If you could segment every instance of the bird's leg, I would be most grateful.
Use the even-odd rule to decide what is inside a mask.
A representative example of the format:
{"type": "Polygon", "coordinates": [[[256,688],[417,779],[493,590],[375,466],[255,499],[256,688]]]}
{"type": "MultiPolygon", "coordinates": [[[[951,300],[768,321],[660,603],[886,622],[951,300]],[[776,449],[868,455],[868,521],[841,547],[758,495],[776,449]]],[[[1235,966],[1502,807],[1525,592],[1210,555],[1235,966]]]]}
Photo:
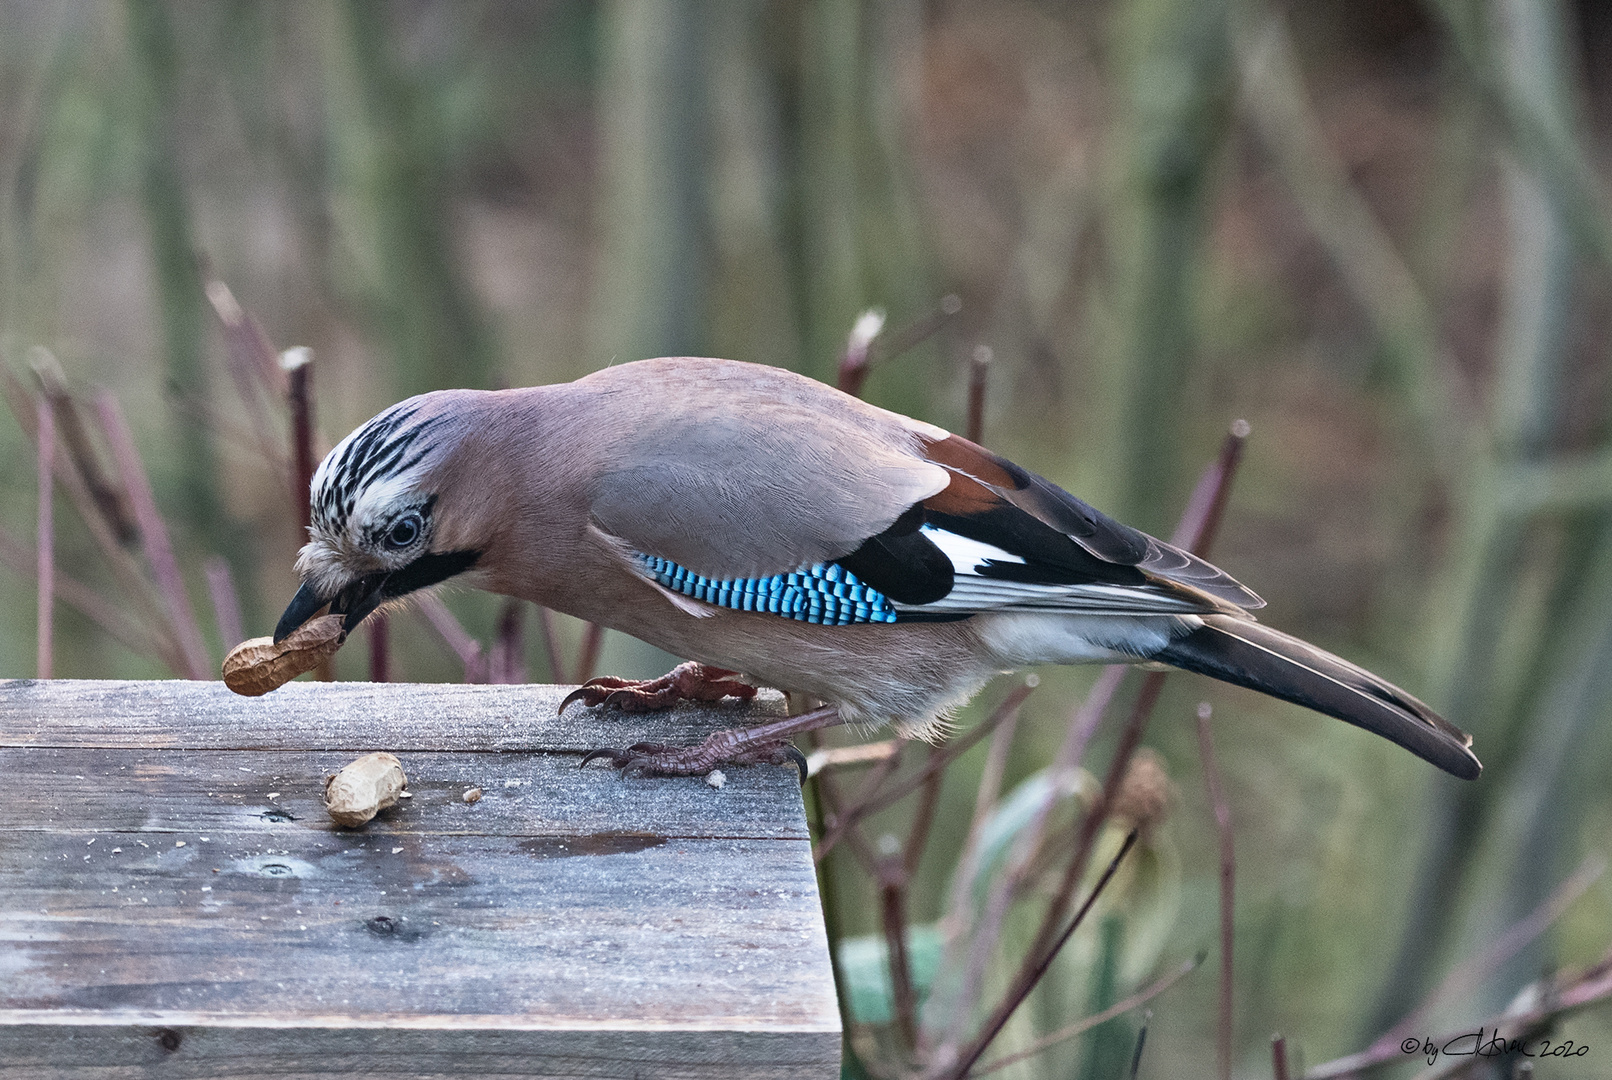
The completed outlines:
{"type": "Polygon", "coordinates": [[[797,716],[788,717],[749,727],[717,731],[696,747],[675,747],[653,743],[639,743],[622,750],[607,748],[594,749],[584,756],[581,765],[604,756],[625,773],[634,772],[661,775],[702,775],[722,764],[796,764],[804,784],[807,774],[806,758],[789,740],[796,735],[842,723],[836,707],[826,706],[797,716]]]}
{"type": "Polygon", "coordinates": [[[748,701],[756,695],[757,687],[735,680],[736,671],[685,661],[666,675],[650,680],[627,680],[611,676],[594,678],[567,695],[558,706],[561,713],[573,701],[582,701],[586,706],[611,705],[625,712],[646,712],[666,709],[683,700],[714,702],[729,696],[748,701]]]}

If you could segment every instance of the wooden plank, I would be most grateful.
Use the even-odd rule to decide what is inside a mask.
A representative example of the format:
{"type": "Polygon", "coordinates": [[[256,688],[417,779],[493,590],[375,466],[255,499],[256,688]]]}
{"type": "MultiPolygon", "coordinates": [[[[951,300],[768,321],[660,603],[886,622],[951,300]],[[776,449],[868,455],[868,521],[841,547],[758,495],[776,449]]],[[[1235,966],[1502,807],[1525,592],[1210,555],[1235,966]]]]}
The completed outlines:
{"type": "Polygon", "coordinates": [[[714,731],[782,713],[782,695],[764,691],[752,705],[682,706],[663,712],[634,715],[574,705],[561,717],[556,706],[571,687],[527,685],[399,684],[293,682],[257,699],[234,695],[220,681],[0,680],[0,746],[148,746],[168,749],[427,750],[544,750],[581,753],[600,745],[624,746],[641,741],[692,743],[714,731]]]}
{"type": "Polygon", "coordinates": [[[202,682],[0,684],[0,1074],[10,1079],[279,1076],[837,1077],[840,1029],[799,789],[792,769],[732,768],[721,790],[693,778],[622,779],[609,769],[574,767],[602,728],[615,745],[647,738],[687,743],[755,713],[707,708],[626,720],[553,717],[562,688],[297,685],[251,701],[202,682]],[[360,831],[333,828],[319,802],[324,775],[370,748],[400,752],[414,796],[360,831]],[[474,806],[459,797],[473,783],[486,793],[474,806]]]}
{"type": "MultiPolygon", "coordinates": [[[[623,830],[675,837],[809,839],[803,817],[778,811],[798,799],[798,775],[793,768],[732,769],[721,790],[690,778],[624,777],[600,762],[579,771],[580,754],[403,752],[401,756],[411,796],[364,828],[373,835],[431,835],[580,836],[623,830]],[[481,801],[469,806],[461,797],[473,785],[483,789],[481,801]]],[[[117,834],[169,833],[192,842],[207,833],[280,834],[308,829],[340,831],[323,811],[323,780],[354,758],[354,751],[212,751],[73,748],[0,748],[0,776],[6,777],[0,831],[37,830],[80,837],[104,837],[84,853],[101,859],[117,834]]]]}
{"type": "Polygon", "coordinates": [[[180,1016],[174,1024],[94,1025],[59,1023],[0,1028],[0,1062],[6,1062],[5,1080],[57,1080],[68,1075],[86,1080],[225,1080],[271,1076],[279,1080],[328,1080],[332,1077],[411,1078],[434,1080],[472,1076],[482,1080],[546,1077],[598,1080],[698,1080],[739,1076],[752,1080],[794,1080],[801,1077],[838,1077],[838,1036],[718,1031],[527,1031],[352,1027],[322,1029],[313,1040],[302,1030],[214,1022],[192,1027],[180,1016]],[[823,1062],[831,1053],[835,1062],[831,1071],[823,1062]],[[736,1071],[733,1062],[745,1062],[742,1072],[736,1071]]]}

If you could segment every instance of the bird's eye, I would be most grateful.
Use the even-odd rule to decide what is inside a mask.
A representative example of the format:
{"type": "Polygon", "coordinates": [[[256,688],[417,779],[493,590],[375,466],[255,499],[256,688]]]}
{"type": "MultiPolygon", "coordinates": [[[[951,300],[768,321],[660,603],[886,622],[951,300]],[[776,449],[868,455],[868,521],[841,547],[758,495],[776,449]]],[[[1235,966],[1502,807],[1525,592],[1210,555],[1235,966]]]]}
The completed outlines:
{"type": "Polygon", "coordinates": [[[394,523],[386,537],[386,544],[393,549],[404,549],[415,543],[421,533],[422,521],[419,515],[412,512],[403,516],[394,523]]]}

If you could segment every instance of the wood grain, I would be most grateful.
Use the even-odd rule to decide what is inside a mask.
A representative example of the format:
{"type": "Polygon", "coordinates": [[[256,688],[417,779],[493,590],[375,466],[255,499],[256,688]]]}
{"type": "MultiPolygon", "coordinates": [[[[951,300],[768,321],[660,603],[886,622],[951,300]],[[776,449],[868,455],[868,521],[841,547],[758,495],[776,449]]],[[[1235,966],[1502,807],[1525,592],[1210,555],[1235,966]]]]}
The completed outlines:
{"type": "Polygon", "coordinates": [[[227,690],[220,681],[0,680],[0,746],[64,746],[372,751],[437,750],[486,752],[516,750],[584,752],[602,744],[623,746],[640,741],[692,743],[712,732],[782,714],[782,695],[764,691],[752,704],[682,705],[664,712],[633,715],[573,705],[562,717],[555,710],[571,687],[538,685],[388,684],[294,682],[259,698],[244,698],[227,690]]]}
{"type": "Polygon", "coordinates": [[[17,682],[0,682],[0,1076],[11,1078],[308,1076],[837,1077],[839,1023],[798,784],[788,768],[733,768],[720,791],[696,779],[623,779],[605,768],[576,769],[582,748],[650,739],[687,743],[757,713],[709,707],[649,718],[553,717],[562,688],[334,684],[286,687],[261,699],[238,699],[214,683],[17,682]],[[400,754],[413,796],[358,831],[334,828],[319,804],[324,775],[372,748],[400,754]],[[472,784],[486,793],[472,806],[459,797],[472,784]]]}

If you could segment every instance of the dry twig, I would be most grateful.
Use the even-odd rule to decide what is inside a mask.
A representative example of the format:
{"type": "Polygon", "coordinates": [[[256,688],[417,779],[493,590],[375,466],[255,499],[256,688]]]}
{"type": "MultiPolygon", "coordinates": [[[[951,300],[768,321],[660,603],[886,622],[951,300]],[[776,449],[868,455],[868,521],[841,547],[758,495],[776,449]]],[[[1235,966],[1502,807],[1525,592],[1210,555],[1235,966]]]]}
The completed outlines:
{"type": "Polygon", "coordinates": [[[1198,706],[1196,716],[1199,747],[1219,841],[1220,964],[1216,1046],[1218,1073],[1221,1080],[1230,1080],[1233,1025],[1233,995],[1234,891],[1235,869],[1234,838],[1229,808],[1216,761],[1209,726],[1212,709],[1206,701],[1198,706]]]}

